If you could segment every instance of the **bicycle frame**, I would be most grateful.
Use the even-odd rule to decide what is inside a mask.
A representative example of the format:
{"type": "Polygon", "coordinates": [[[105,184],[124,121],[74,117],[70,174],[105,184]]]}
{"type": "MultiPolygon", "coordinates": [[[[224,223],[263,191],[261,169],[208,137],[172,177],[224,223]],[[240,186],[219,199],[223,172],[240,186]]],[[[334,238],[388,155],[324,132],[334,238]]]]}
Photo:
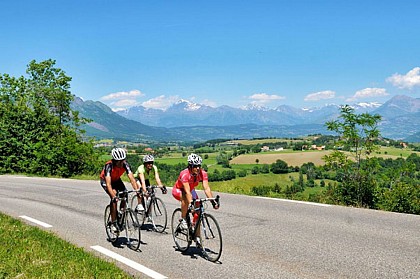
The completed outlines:
{"type": "Polygon", "coordinates": [[[140,217],[138,218],[142,218],[142,226],[146,221],[152,224],[154,231],[161,233],[165,231],[167,224],[167,213],[166,206],[160,198],[156,196],[156,189],[160,186],[152,185],[149,186],[146,186],[150,193],[146,201],[143,193],[139,193],[133,197],[131,203],[134,208],[133,202],[138,202],[138,198],[140,198],[145,208],[144,213],[141,211],[137,212],[140,217]]]}
{"type": "Polygon", "coordinates": [[[207,260],[214,262],[218,261],[222,252],[222,237],[220,228],[216,219],[210,214],[206,212],[207,204],[206,202],[214,200],[219,204],[219,195],[215,198],[198,199],[194,201],[193,204],[197,203],[197,207],[193,209],[189,209],[185,218],[187,223],[187,228],[182,228],[181,224],[182,216],[181,208],[176,208],[172,215],[172,233],[176,246],[179,251],[184,252],[189,248],[194,239],[197,243],[196,247],[200,249],[207,260]],[[193,225],[191,221],[190,213],[194,213],[195,211],[198,215],[197,222],[193,225]]]}
{"type": "Polygon", "coordinates": [[[126,190],[122,191],[117,191],[116,197],[119,199],[116,205],[117,213],[116,223],[117,231],[111,231],[111,204],[107,205],[105,209],[105,226],[109,241],[114,242],[118,239],[119,235],[122,231],[126,231],[127,243],[129,248],[136,250],[139,248],[141,239],[140,226],[136,215],[131,208],[129,202],[129,194],[138,191],[134,190],[129,191],[126,190]],[[122,211],[121,209],[121,204],[124,201],[125,205],[122,211]]]}
{"type": "MultiPolygon", "coordinates": [[[[192,227],[191,215],[187,214],[186,220],[187,220],[188,227],[190,228],[190,240],[193,240],[195,236],[196,237],[197,237],[196,233],[203,223],[204,227],[206,223],[202,222],[205,215],[205,202],[213,200],[219,203],[219,196],[215,197],[217,198],[207,198],[203,199],[193,200],[192,204],[196,205],[197,201],[199,203],[199,207],[194,209],[192,212],[190,209],[188,213],[192,213],[192,215],[196,212],[198,213],[198,217],[196,223],[192,227]]],[[[205,227],[202,229],[206,229],[205,227]]]]}

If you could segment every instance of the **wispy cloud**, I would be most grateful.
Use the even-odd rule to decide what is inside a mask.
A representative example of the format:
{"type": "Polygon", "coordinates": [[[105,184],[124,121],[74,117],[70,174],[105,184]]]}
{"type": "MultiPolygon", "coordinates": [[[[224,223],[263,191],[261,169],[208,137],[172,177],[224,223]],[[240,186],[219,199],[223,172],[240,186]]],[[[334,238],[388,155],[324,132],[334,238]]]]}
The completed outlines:
{"type": "Polygon", "coordinates": [[[157,97],[148,100],[140,104],[143,106],[147,108],[162,109],[164,110],[171,106],[174,103],[180,99],[179,96],[170,96],[166,97],[165,95],[161,95],[157,97]]]}
{"type": "Polygon", "coordinates": [[[140,90],[133,90],[129,91],[125,91],[113,93],[107,95],[100,98],[100,100],[105,102],[108,105],[115,111],[134,106],[139,104],[138,103],[137,98],[145,96],[140,90]]]}
{"type": "Polygon", "coordinates": [[[262,105],[281,100],[285,99],[285,97],[283,96],[275,95],[271,95],[264,93],[256,93],[258,94],[254,94],[248,97],[249,99],[253,100],[252,103],[262,105]]]}
{"type": "Polygon", "coordinates": [[[375,97],[381,97],[389,95],[384,88],[366,88],[356,92],[353,96],[347,99],[346,101],[354,101],[359,99],[363,99],[375,97]]]}
{"type": "Polygon", "coordinates": [[[139,90],[130,90],[132,91],[124,92],[118,92],[109,94],[100,98],[101,100],[108,101],[112,100],[131,99],[135,99],[135,98],[144,96],[144,94],[139,90]]]}
{"type": "Polygon", "coordinates": [[[335,92],[330,90],[325,90],[327,91],[322,91],[309,94],[304,98],[304,101],[317,101],[322,100],[335,98],[335,92]]]}
{"type": "Polygon", "coordinates": [[[415,67],[407,73],[408,74],[403,75],[396,73],[386,79],[386,81],[397,87],[401,89],[411,89],[416,86],[420,86],[420,67],[415,67]]]}

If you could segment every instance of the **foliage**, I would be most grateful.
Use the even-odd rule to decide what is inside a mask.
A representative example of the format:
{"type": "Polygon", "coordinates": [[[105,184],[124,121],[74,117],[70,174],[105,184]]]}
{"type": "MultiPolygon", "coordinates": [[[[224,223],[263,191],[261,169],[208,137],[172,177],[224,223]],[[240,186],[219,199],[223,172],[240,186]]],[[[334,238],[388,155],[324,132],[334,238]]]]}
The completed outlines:
{"type": "Polygon", "coordinates": [[[371,115],[367,113],[359,114],[355,114],[354,108],[346,105],[341,107],[341,112],[338,120],[328,121],[326,125],[328,129],[338,133],[340,138],[336,146],[344,146],[346,150],[349,150],[353,156],[353,160],[349,160],[345,154],[341,151],[336,151],[331,155],[324,156],[328,166],[334,167],[340,175],[339,178],[341,183],[338,189],[342,203],[349,205],[372,207],[374,203],[373,195],[375,187],[375,180],[371,172],[376,168],[370,162],[369,154],[378,149],[374,142],[379,136],[379,131],[377,128],[378,123],[382,117],[378,115],[371,115]],[[362,155],[366,156],[365,164],[362,165],[362,155]]]}
{"type": "Polygon", "coordinates": [[[87,119],[79,118],[78,113],[70,108],[70,103],[74,98],[69,91],[71,78],[65,75],[64,71],[54,67],[55,60],[47,60],[42,62],[30,61],[27,70],[28,78],[22,77],[16,78],[4,73],[0,78],[0,173],[29,173],[43,175],[53,175],[67,177],[77,174],[95,172],[98,167],[97,156],[94,151],[92,142],[87,142],[82,138],[83,132],[78,127],[82,124],[87,122],[87,119]]]}
{"type": "Polygon", "coordinates": [[[271,164],[271,172],[276,173],[274,174],[287,173],[289,172],[288,164],[285,161],[281,160],[277,160],[276,163],[271,164]]]}

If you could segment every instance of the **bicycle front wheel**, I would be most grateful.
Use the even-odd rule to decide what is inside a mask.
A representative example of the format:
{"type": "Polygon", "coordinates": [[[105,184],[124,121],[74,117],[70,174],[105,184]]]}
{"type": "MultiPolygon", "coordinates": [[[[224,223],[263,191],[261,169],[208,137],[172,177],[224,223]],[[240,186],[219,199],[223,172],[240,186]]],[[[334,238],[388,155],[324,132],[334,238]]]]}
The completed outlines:
{"type": "Polygon", "coordinates": [[[221,255],[222,251],[222,237],[220,228],[215,218],[211,215],[207,213],[204,213],[202,218],[200,236],[202,243],[201,242],[204,255],[209,261],[214,262],[218,261],[221,255]]]}
{"type": "Polygon", "coordinates": [[[111,228],[112,221],[111,216],[111,210],[110,205],[107,205],[105,209],[104,216],[104,220],[106,232],[108,239],[110,242],[114,242],[116,241],[118,237],[118,233],[115,233],[111,228]]]}
{"type": "Polygon", "coordinates": [[[178,209],[175,209],[172,215],[171,224],[173,238],[177,248],[182,252],[186,251],[189,247],[191,244],[191,240],[188,227],[187,229],[183,229],[180,225],[180,221],[182,218],[181,208],[176,208],[178,209]]]}
{"type": "Polygon", "coordinates": [[[163,233],[167,226],[167,212],[166,207],[162,200],[160,198],[156,197],[152,199],[152,203],[150,206],[149,217],[150,217],[154,227],[155,231],[158,232],[163,233]]]}
{"type": "Polygon", "coordinates": [[[135,250],[135,251],[139,249],[141,241],[141,234],[140,225],[137,218],[136,214],[131,210],[130,209],[126,211],[126,221],[125,219],[126,225],[125,227],[127,239],[127,244],[130,249],[135,250]]]}

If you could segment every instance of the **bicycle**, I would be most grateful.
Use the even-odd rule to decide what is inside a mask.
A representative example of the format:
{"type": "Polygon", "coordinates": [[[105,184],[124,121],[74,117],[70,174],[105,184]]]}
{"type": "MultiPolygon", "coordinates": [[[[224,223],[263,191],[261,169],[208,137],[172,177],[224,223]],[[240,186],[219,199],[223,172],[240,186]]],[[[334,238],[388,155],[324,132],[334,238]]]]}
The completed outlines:
{"type": "Polygon", "coordinates": [[[130,206],[128,202],[128,194],[139,191],[134,190],[126,191],[117,191],[116,197],[118,198],[117,207],[117,217],[115,225],[118,230],[119,231],[115,232],[111,228],[112,221],[111,216],[111,209],[109,204],[106,206],[104,215],[105,227],[109,242],[115,243],[117,240],[121,232],[126,231],[127,246],[131,249],[135,251],[139,249],[141,241],[141,233],[140,226],[138,221],[137,216],[130,206]],[[121,202],[125,202],[125,208],[121,209],[121,202]]]}
{"type": "MultiPolygon", "coordinates": [[[[142,219],[142,223],[141,226],[143,226],[146,221],[151,223],[155,232],[163,233],[167,226],[167,211],[166,207],[164,203],[160,198],[156,196],[156,189],[160,186],[152,185],[146,187],[150,196],[147,199],[144,211],[140,211],[134,210],[138,215],[138,220],[142,219]]],[[[131,202],[131,208],[137,208],[139,194],[141,199],[144,199],[144,194],[139,192],[137,195],[133,195],[131,202]]]]}
{"type": "Polygon", "coordinates": [[[222,237],[219,225],[215,218],[210,214],[205,211],[208,206],[207,201],[215,201],[218,205],[220,197],[218,196],[215,198],[209,198],[193,200],[191,204],[192,204],[193,209],[189,209],[186,216],[187,225],[187,229],[182,228],[180,221],[182,221],[181,208],[176,208],[173,213],[171,222],[173,239],[179,251],[184,252],[189,248],[193,240],[196,240],[197,244],[197,248],[201,249],[205,258],[212,262],[218,261],[222,252],[222,237]],[[193,224],[190,219],[190,211],[198,213],[197,223],[193,224]]]}

